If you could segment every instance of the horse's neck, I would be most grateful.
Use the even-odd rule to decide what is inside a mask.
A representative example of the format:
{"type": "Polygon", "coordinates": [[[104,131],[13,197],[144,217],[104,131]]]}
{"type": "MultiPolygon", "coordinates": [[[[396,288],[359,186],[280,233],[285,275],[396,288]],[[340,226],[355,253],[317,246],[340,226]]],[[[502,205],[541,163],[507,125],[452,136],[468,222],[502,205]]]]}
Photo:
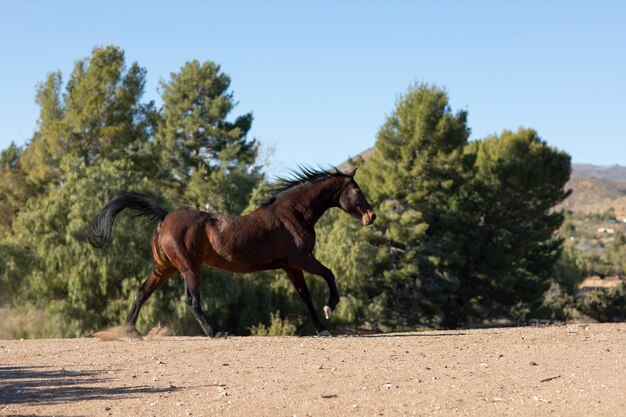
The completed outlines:
{"type": "Polygon", "coordinates": [[[298,211],[300,211],[304,219],[310,226],[314,226],[321,217],[329,208],[337,206],[337,202],[334,199],[336,195],[336,187],[323,181],[322,182],[306,185],[307,189],[293,196],[295,204],[291,205],[298,211]]]}

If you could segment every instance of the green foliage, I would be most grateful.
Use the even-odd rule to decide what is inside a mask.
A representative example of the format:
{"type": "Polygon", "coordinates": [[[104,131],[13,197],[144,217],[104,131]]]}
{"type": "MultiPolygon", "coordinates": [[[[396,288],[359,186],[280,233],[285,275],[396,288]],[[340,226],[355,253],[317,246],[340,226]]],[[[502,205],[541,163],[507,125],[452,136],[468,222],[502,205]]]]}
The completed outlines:
{"type": "Polygon", "coordinates": [[[145,163],[150,129],[148,122],[150,106],[140,103],[146,72],[134,63],[127,71],[122,50],[115,47],[95,48],[90,58],[78,61],[63,93],[62,76],[58,72],[49,75],[46,81],[38,86],[36,100],[40,107],[38,130],[30,143],[10,159],[18,160],[3,168],[0,189],[11,197],[7,225],[12,246],[3,245],[4,251],[15,260],[17,247],[23,253],[18,256],[30,261],[28,267],[20,267],[19,276],[10,283],[11,303],[20,311],[28,308],[45,313],[46,333],[57,335],[82,335],[119,319],[123,314],[118,301],[109,304],[108,300],[130,299],[132,295],[119,282],[125,278],[138,282],[145,274],[150,261],[150,252],[146,245],[146,231],[134,225],[116,228],[120,239],[107,254],[96,253],[83,242],[82,230],[90,219],[116,191],[124,189],[150,190],[152,186],[145,163]],[[15,181],[6,181],[7,174],[15,181]]]}
{"type": "MultiPolygon", "coordinates": [[[[152,103],[141,102],[147,72],[135,63],[127,66],[122,49],[112,46],[94,49],[89,58],[77,61],[65,86],[60,72],[52,73],[37,87],[36,100],[41,109],[36,132],[24,149],[11,145],[0,153],[0,304],[0,337],[81,336],[123,321],[137,289],[152,267],[149,239],[153,227],[133,221],[124,212],[116,222],[111,245],[105,250],[94,250],[83,241],[82,230],[115,192],[122,190],[148,192],[171,209],[187,206],[233,214],[252,211],[266,198],[268,188],[257,160],[257,142],[247,138],[253,118],[251,113],[231,117],[236,104],[230,88],[231,79],[213,62],[190,61],[162,85],[163,108],[157,111],[152,103]]],[[[592,264],[555,235],[565,216],[553,208],[568,195],[564,188],[570,173],[570,156],[547,145],[533,129],[521,129],[470,142],[466,111],[451,111],[446,90],[435,86],[415,83],[399,100],[377,135],[375,151],[369,162],[358,162],[357,179],[379,216],[372,227],[365,228],[338,210],[331,210],[317,225],[316,257],[334,271],[342,297],[330,324],[339,329],[401,330],[424,326],[455,327],[495,318],[521,320],[534,315],[562,320],[570,316],[578,283],[592,264]]],[[[205,268],[202,291],[203,308],[216,328],[235,334],[280,335],[313,332],[305,310],[289,281],[280,270],[242,276],[205,268]]],[[[177,274],[144,305],[137,325],[143,333],[160,321],[178,334],[201,334],[201,330],[183,302],[183,281],[177,274]]],[[[578,309],[599,320],[623,320],[624,288],[576,301],[578,309]]],[[[626,270],[626,238],[618,233],[594,262],[614,274],[626,270]]],[[[316,306],[324,305],[328,289],[322,278],[306,275],[316,306]]],[[[570,220],[560,232],[574,234],[578,227],[570,220]]]]}
{"type": "Polygon", "coordinates": [[[21,285],[23,277],[28,274],[36,264],[38,260],[33,254],[30,248],[20,244],[10,237],[5,239],[4,237],[0,244],[0,306],[10,303],[21,291],[21,285]]]}
{"type": "Polygon", "coordinates": [[[449,227],[453,222],[453,211],[459,188],[464,183],[468,161],[463,152],[469,135],[466,112],[453,113],[449,107],[447,93],[440,88],[422,84],[411,87],[398,101],[395,109],[381,128],[377,137],[375,153],[363,168],[362,186],[377,209],[378,217],[370,242],[378,249],[376,271],[381,288],[390,304],[385,306],[389,312],[385,318],[391,325],[408,325],[434,321],[440,312],[439,307],[456,285],[456,279],[447,272],[457,261],[455,245],[449,234],[449,227]]]}
{"type": "Polygon", "coordinates": [[[139,174],[130,161],[103,161],[98,164],[67,172],[64,179],[64,185],[54,192],[29,201],[17,217],[14,228],[16,238],[24,245],[28,247],[41,262],[28,276],[28,286],[24,290],[24,298],[30,303],[53,314],[57,314],[72,318],[67,320],[67,331],[69,335],[78,335],[92,332],[112,322],[119,322],[126,313],[127,307],[108,300],[131,300],[138,285],[147,276],[151,262],[151,255],[149,245],[150,230],[139,223],[119,221],[114,230],[114,244],[104,252],[98,251],[85,244],[82,231],[91,218],[111,196],[111,190],[125,189],[146,191],[150,189],[150,181],[139,174]],[[130,289],[120,283],[134,283],[130,289]],[[110,188],[102,188],[103,183],[107,183],[110,188]]]}
{"type": "Polygon", "coordinates": [[[610,269],[609,273],[612,275],[624,274],[626,271],[626,236],[621,231],[617,231],[613,239],[607,248],[604,255],[604,259],[607,264],[610,265],[610,269]]]}
{"type": "MultiPolygon", "coordinates": [[[[492,136],[480,141],[472,142],[466,149],[466,154],[473,156],[475,163],[472,169],[473,174],[462,189],[457,224],[462,226],[464,245],[464,263],[459,272],[461,279],[459,288],[448,307],[450,311],[462,309],[476,318],[503,315],[518,320],[526,318],[530,312],[540,306],[545,292],[549,287],[554,264],[559,257],[562,240],[554,235],[563,221],[562,213],[552,209],[568,196],[564,188],[569,178],[571,168],[570,157],[566,153],[550,147],[532,129],[520,129],[516,132],[505,131],[499,136],[492,136]]],[[[461,319],[454,316],[450,317],[452,326],[461,319]]]]}
{"type": "Polygon", "coordinates": [[[250,327],[250,333],[254,336],[288,336],[295,335],[296,333],[297,326],[295,325],[286,318],[281,318],[279,310],[275,313],[271,313],[270,324],[268,327],[262,323],[250,327]]]}
{"type": "Polygon", "coordinates": [[[556,282],[552,282],[549,288],[544,294],[542,305],[533,311],[533,315],[545,319],[564,322],[573,317],[578,313],[574,307],[575,304],[573,295],[565,291],[563,287],[556,282]]]}
{"type": "Polygon", "coordinates": [[[7,149],[0,151],[0,169],[17,169],[19,166],[19,160],[21,152],[21,149],[12,142],[7,149]]]}
{"type": "MultiPolygon", "coordinates": [[[[383,317],[379,308],[380,300],[381,283],[374,272],[376,264],[378,248],[369,241],[370,230],[363,227],[351,217],[337,210],[329,212],[319,223],[317,229],[318,241],[315,256],[325,265],[331,265],[338,280],[338,286],[342,299],[333,315],[333,323],[341,327],[368,323],[376,328],[383,317]]],[[[326,291],[325,285],[322,290],[326,291]]]]}
{"type": "Polygon", "coordinates": [[[21,169],[20,159],[22,150],[12,143],[8,148],[0,152],[0,238],[5,235],[9,235],[14,218],[17,213],[25,202],[34,192],[33,187],[27,182],[25,172],[21,169]]]}
{"type": "Polygon", "coordinates": [[[143,93],[146,71],[134,63],[127,70],[123,51],[116,47],[109,46],[104,48],[95,48],[90,58],[77,61],[64,93],[62,94],[62,77],[59,72],[50,74],[45,82],[38,86],[37,101],[40,107],[39,128],[23,155],[21,162],[31,181],[39,185],[58,184],[63,178],[64,172],[63,161],[68,158],[85,166],[93,165],[103,158],[111,160],[146,157],[145,152],[151,120],[151,105],[143,105],[139,101],[143,93]]]}
{"type": "Polygon", "coordinates": [[[595,291],[594,293],[583,296],[577,300],[576,307],[585,314],[601,322],[619,322],[626,321],[626,285],[623,284],[617,288],[614,288],[607,291],[595,291]]]}
{"type": "Polygon", "coordinates": [[[585,261],[580,253],[576,252],[572,245],[566,244],[554,266],[553,276],[555,283],[559,284],[564,290],[568,294],[574,295],[577,291],[578,286],[583,280],[587,274],[585,270],[585,261]]]}
{"type": "MultiPolygon", "coordinates": [[[[374,154],[363,167],[360,182],[378,212],[378,220],[365,239],[374,250],[366,256],[374,261],[371,266],[353,264],[364,271],[360,283],[371,284],[372,290],[357,295],[356,300],[385,302],[380,323],[392,328],[417,326],[423,324],[452,327],[496,317],[522,320],[540,309],[551,283],[553,266],[560,254],[561,240],[553,236],[563,220],[562,214],[552,209],[568,195],[564,188],[570,174],[570,160],[567,154],[546,145],[532,129],[522,129],[468,143],[469,131],[466,112],[453,113],[448,106],[447,93],[439,87],[416,85],[400,98],[394,111],[380,129],[374,154]]],[[[350,300],[349,316],[364,319],[361,310],[350,300]]],[[[342,254],[336,242],[323,251],[329,254],[342,254]]],[[[349,233],[341,232],[357,247],[359,239],[349,233]]]]}
{"type": "Polygon", "coordinates": [[[194,60],[185,64],[178,73],[171,74],[170,81],[162,84],[163,112],[160,126],[156,138],[162,173],[171,185],[178,188],[180,196],[191,206],[210,209],[231,214],[239,214],[248,205],[247,197],[261,177],[259,169],[255,164],[257,153],[257,142],[245,139],[253,121],[252,113],[238,116],[233,122],[226,120],[236,104],[230,91],[230,77],[222,72],[219,65],[209,61],[202,63],[194,60]]]}
{"type": "MultiPolygon", "coordinates": [[[[195,160],[211,168],[210,178],[195,176],[185,193],[202,190],[220,199],[220,207],[232,213],[239,212],[247,205],[250,192],[262,177],[255,165],[256,144],[245,140],[252,118],[248,114],[231,123],[223,119],[233,106],[232,95],[226,91],[231,80],[220,73],[212,86],[207,68],[220,69],[212,64],[189,64],[164,87],[164,112],[158,115],[151,103],[140,102],[145,82],[145,71],[136,64],[126,66],[123,52],[117,47],[95,48],[90,58],[77,61],[66,87],[59,72],[53,73],[36,89],[40,112],[37,133],[23,150],[13,145],[0,154],[0,209],[4,215],[0,224],[0,279],[2,302],[11,304],[12,323],[17,323],[15,314],[41,316],[45,320],[32,320],[40,326],[21,333],[37,336],[79,336],[123,321],[138,286],[147,277],[152,265],[149,241],[152,227],[136,222],[123,213],[115,225],[112,245],[102,252],[85,244],[81,231],[115,192],[122,190],[143,191],[173,202],[182,196],[171,175],[179,165],[159,166],[153,160],[167,154],[162,142],[153,140],[155,133],[159,138],[172,139],[156,129],[178,129],[183,122],[191,129],[207,128],[205,139],[211,137],[219,142],[207,153],[206,142],[197,142],[201,155],[195,160]],[[173,94],[198,92],[172,113],[172,103],[179,101],[173,94]],[[174,120],[188,111],[193,117],[174,120]]],[[[271,294],[260,283],[267,284],[267,277],[244,278],[207,270],[204,289],[207,311],[217,311],[214,318],[219,325],[245,333],[249,324],[261,322],[272,307],[271,294]],[[248,305],[261,311],[254,314],[239,305],[248,305]],[[254,298],[258,303],[245,302],[254,298]]],[[[198,328],[182,302],[182,280],[176,278],[150,301],[140,316],[139,325],[144,331],[159,321],[179,329],[198,328]]],[[[167,161],[184,162],[185,153],[176,153],[167,161]]]]}
{"type": "MultiPolygon", "coordinates": [[[[559,234],[568,240],[565,247],[570,253],[558,261],[555,273],[555,278],[560,281],[560,273],[569,270],[585,276],[596,275],[603,277],[612,276],[626,276],[626,239],[624,235],[625,226],[617,221],[613,216],[609,216],[605,213],[578,214],[572,213],[567,213],[565,222],[561,228],[559,234]],[[600,234],[596,231],[600,228],[609,228],[614,230],[614,234],[600,234]]],[[[567,290],[571,295],[576,291],[570,285],[567,290]]],[[[580,279],[574,285],[580,283],[580,279]]]]}

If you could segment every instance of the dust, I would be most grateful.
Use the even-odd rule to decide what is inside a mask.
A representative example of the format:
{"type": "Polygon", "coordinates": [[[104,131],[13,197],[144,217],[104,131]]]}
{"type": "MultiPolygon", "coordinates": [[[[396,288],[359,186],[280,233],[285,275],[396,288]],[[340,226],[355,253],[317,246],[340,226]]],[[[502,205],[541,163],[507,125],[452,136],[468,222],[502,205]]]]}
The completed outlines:
{"type": "Polygon", "coordinates": [[[106,328],[95,333],[94,336],[102,341],[112,341],[129,340],[131,339],[125,330],[123,326],[113,326],[115,327],[106,328]]]}
{"type": "Polygon", "coordinates": [[[170,337],[175,335],[174,331],[171,329],[165,326],[161,326],[160,322],[159,324],[151,329],[148,333],[145,338],[147,340],[151,340],[166,337],[170,337]]]}
{"type": "MultiPolygon", "coordinates": [[[[129,335],[124,326],[115,326],[113,327],[105,328],[95,333],[94,336],[102,341],[121,341],[138,340],[140,339],[133,338],[129,335]]],[[[165,326],[161,326],[160,322],[157,326],[153,327],[143,339],[148,341],[173,336],[175,334],[173,330],[165,326]]]]}

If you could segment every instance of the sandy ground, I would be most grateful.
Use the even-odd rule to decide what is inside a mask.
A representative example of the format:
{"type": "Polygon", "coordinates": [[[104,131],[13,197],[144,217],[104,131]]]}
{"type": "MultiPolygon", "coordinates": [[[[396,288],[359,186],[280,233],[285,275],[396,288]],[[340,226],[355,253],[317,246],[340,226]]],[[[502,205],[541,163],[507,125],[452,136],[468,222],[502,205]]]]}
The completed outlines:
{"type": "Polygon", "coordinates": [[[538,416],[626,416],[626,323],[599,325],[579,325],[428,332],[360,337],[237,337],[213,340],[196,337],[169,337],[140,341],[102,341],[95,339],[0,341],[0,415],[77,416],[81,415],[112,416],[347,416],[405,415],[538,416]]]}

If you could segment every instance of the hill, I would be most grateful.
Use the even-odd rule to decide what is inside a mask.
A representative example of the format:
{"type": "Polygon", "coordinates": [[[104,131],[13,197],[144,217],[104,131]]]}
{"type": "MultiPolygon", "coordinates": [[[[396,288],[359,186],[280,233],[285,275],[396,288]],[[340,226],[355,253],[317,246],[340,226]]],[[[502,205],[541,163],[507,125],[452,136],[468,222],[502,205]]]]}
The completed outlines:
{"type": "Polygon", "coordinates": [[[587,164],[572,164],[572,175],[567,187],[573,191],[570,196],[561,206],[580,214],[605,213],[613,209],[618,220],[626,219],[626,168],[618,165],[610,166],[598,166],[587,164]]]}
{"type": "Polygon", "coordinates": [[[626,181],[626,167],[618,165],[606,166],[598,166],[590,164],[573,164],[573,170],[572,175],[584,177],[589,177],[612,181],[626,181]]]}
{"type": "Polygon", "coordinates": [[[626,218],[626,181],[615,181],[593,177],[589,177],[573,175],[567,185],[573,192],[561,206],[574,212],[582,214],[599,213],[603,213],[608,212],[612,208],[615,212],[616,217],[621,219],[626,218]]]}

